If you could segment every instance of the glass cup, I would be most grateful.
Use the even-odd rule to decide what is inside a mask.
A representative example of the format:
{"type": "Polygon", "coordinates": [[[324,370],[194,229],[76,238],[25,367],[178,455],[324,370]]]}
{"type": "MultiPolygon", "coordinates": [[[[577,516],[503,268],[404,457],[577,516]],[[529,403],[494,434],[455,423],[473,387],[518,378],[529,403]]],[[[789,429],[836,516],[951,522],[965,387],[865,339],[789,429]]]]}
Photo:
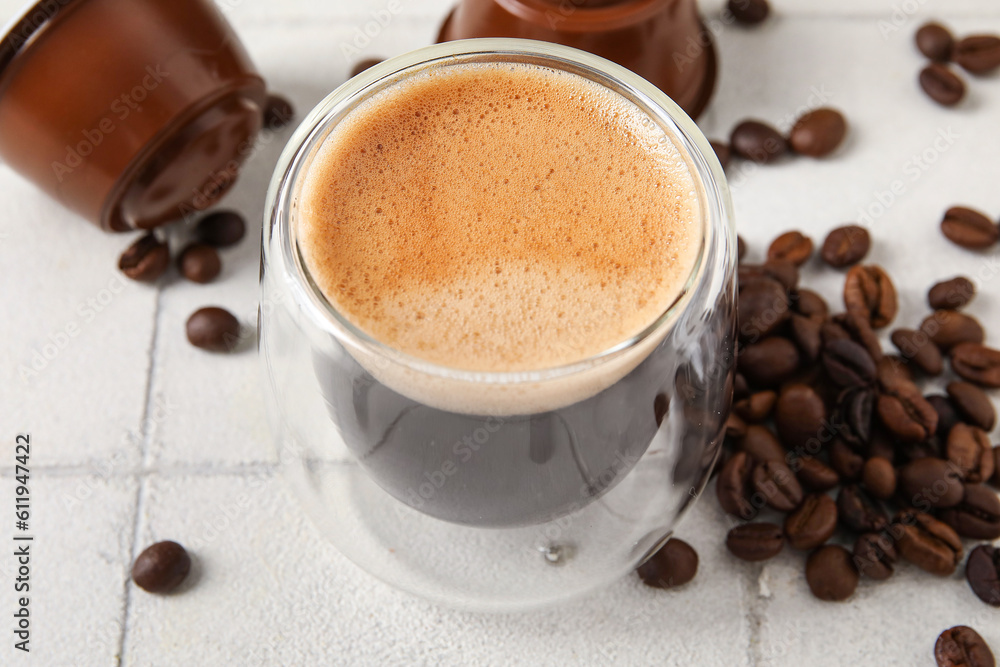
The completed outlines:
{"type": "Polygon", "coordinates": [[[262,253],[262,294],[259,314],[260,354],[266,376],[269,416],[282,469],[321,532],[355,563],[392,585],[454,607],[496,611],[522,610],[567,600],[603,586],[629,572],[662,545],[704,487],[718,454],[731,401],[734,352],[736,254],[730,201],[722,170],[709,143],[683,111],[653,85],[622,67],[590,54],[557,44],[511,39],[480,39],[438,44],[381,63],[344,84],[311,112],[293,136],[280,159],[268,193],[262,253]],[[475,372],[440,366],[402,353],[358,330],[325,299],[309,274],[297,244],[298,193],[318,149],[343,118],[362,101],[424,69],[465,63],[527,63],[575,73],[618,93],[640,108],[676,147],[694,177],[701,211],[702,243],[681,296],[640,334],[580,363],[523,372],[475,372]]]}

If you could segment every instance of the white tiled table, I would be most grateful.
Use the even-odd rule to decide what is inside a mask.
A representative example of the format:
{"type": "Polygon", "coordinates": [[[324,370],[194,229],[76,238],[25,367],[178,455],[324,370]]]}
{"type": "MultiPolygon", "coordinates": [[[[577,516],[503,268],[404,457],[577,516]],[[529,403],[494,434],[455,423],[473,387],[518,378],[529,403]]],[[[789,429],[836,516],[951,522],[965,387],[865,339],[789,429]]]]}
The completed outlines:
{"type": "MultiPolygon", "coordinates": [[[[569,607],[519,616],[483,616],[440,609],[387,588],[343,559],[306,519],[276,470],[263,413],[256,358],[251,350],[227,358],[204,353],[187,345],[182,327],[189,312],[208,303],[224,305],[252,324],[257,301],[257,242],[264,189],[287,129],[256,153],[227,202],[252,221],[247,241],[223,254],[225,267],[218,282],[200,287],[171,277],[156,288],[121,282],[114,267],[127,238],[109,236],[74,219],[6,168],[0,170],[0,518],[0,665],[301,665],[324,664],[932,665],[931,647],[938,632],[957,623],[971,624],[1000,650],[1000,613],[974,598],[960,576],[939,580],[905,566],[884,586],[864,582],[848,604],[824,604],[812,598],[803,582],[801,554],[787,553],[762,566],[735,562],[723,548],[726,523],[712,498],[698,505],[679,531],[701,554],[701,571],[693,583],[675,592],[652,591],[632,577],[569,607]],[[34,534],[31,657],[12,651],[13,561],[10,551],[14,435],[32,433],[34,534]],[[193,548],[197,566],[185,593],[164,598],[144,594],[128,581],[129,564],[139,549],[158,539],[176,539],[193,548]],[[34,377],[23,379],[17,370],[68,324],[80,330],[34,377]]],[[[937,279],[961,273],[978,278],[981,292],[969,310],[994,331],[991,343],[1000,344],[1000,254],[972,255],[944,242],[936,226],[950,204],[963,203],[1000,215],[1000,76],[971,81],[971,99],[958,110],[943,110],[926,100],[913,81],[922,64],[911,45],[913,31],[928,15],[944,19],[958,32],[1000,31],[1000,4],[993,0],[775,0],[777,16],[758,29],[724,28],[718,36],[722,70],[712,107],[699,123],[710,137],[724,137],[736,120],[753,115],[787,127],[800,108],[823,102],[844,109],[853,126],[849,142],[836,158],[731,172],[739,229],[758,259],[772,236],[791,227],[806,229],[819,241],[832,226],[854,220],[899,178],[906,191],[869,223],[876,243],[870,259],[888,267],[902,287],[900,323],[914,324],[925,313],[924,290],[937,279]],[[956,136],[950,145],[933,147],[940,132],[956,136]]],[[[340,48],[384,1],[219,0],[272,87],[289,95],[303,113],[344,80],[350,65],[340,48]]],[[[400,0],[403,10],[358,57],[398,54],[432,42],[450,0],[400,0]]],[[[836,302],[841,277],[811,265],[804,276],[836,302]]],[[[0,19],[14,15],[22,0],[0,0],[0,19]]],[[[708,17],[718,16],[720,0],[701,3],[708,17]]]]}

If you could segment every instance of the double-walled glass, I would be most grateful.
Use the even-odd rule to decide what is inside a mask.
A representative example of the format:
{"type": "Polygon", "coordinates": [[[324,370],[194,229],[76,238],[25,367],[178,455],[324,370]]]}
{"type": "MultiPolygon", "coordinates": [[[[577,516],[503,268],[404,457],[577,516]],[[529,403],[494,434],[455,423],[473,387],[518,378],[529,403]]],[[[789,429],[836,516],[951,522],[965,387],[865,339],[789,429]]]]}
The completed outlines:
{"type": "Polygon", "coordinates": [[[338,88],[307,117],[284,150],[269,190],[263,242],[260,353],[266,375],[270,416],[280,461],[290,483],[325,536],[358,565],[395,586],[452,606],[486,610],[521,610],[575,597],[624,576],[662,543],[703,488],[718,453],[731,400],[735,317],[735,236],[726,182],[712,148],[690,119],[663,93],[630,71],[598,57],[563,46],[522,40],[486,39],[439,44],[381,63],[338,88]],[[322,294],[310,276],[298,244],[298,201],[304,177],[324,140],[359,103],[425,69],[466,63],[524,63],[575,73],[620,94],[637,106],[677,149],[693,175],[701,213],[701,246],[680,297],[642,332],[593,357],[571,365],[520,372],[475,372],[439,366],[398,351],[353,326],[322,294]]]}

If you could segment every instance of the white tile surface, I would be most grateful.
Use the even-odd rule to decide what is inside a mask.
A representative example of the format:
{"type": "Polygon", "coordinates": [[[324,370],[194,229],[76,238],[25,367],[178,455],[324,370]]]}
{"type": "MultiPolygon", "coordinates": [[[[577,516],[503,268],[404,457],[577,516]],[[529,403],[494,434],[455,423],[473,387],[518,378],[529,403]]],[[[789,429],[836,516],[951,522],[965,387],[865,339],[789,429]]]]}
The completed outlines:
{"type": "MultiPolygon", "coordinates": [[[[319,537],[274,474],[252,342],[234,357],[216,357],[187,346],[182,329],[188,313],[205,304],[225,305],[250,326],[256,318],[257,247],[263,192],[287,129],[256,153],[225,205],[242,211],[251,223],[248,241],[225,252],[223,278],[205,287],[168,279],[159,290],[129,283],[90,319],[79,309],[115,279],[114,263],[129,238],[103,235],[60,210],[5,168],[0,168],[0,259],[4,273],[0,312],[0,498],[10,499],[13,435],[23,430],[33,433],[39,543],[36,654],[9,662],[5,638],[0,664],[117,665],[120,633],[127,625],[122,665],[477,664],[781,665],[932,664],[931,647],[939,630],[959,622],[974,625],[999,649],[997,614],[974,599],[959,579],[937,580],[906,567],[886,586],[863,584],[854,600],[842,605],[821,604],[810,596],[802,578],[803,559],[789,552],[764,567],[733,562],[722,546],[727,524],[709,496],[680,531],[701,553],[701,574],[691,585],[671,593],[650,592],[631,577],[569,608],[517,617],[478,616],[442,610],[390,590],[355,568],[319,537]],[[196,575],[181,595],[153,597],[124,586],[132,555],[150,541],[180,539],[196,551],[196,575]],[[26,381],[17,370],[71,322],[80,332],[26,381]]],[[[948,205],[962,203],[999,215],[1000,77],[970,80],[971,99],[959,110],[945,111],[925,100],[914,81],[921,62],[911,46],[912,32],[928,16],[944,17],[957,32],[1000,31],[1000,5],[993,0],[775,0],[776,18],[755,30],[725,26],[717,36],[723,65],[716,96],[701,124],[710,137],[724,137],[735,121],[751,115],[784,125],[820,91],[852,121],[851,139],[835,158],[731,171],[740,231],[759,259],[775,234],[795,226],[820,240],[829,228],[858,218],[898,178],[906,192],[872,220],[873,254],[904,285],[899,323],[915,323],[925,312],[924,289],[938,279],[962,273],[980,279],[980,294],[970,308],[999,338],[998,255],[973,255],[943,242],[936,225],[948,205]],[[933,149],[940,131],[958,134],[944,150],[933,149]],[[929,150],[934,163],[914,171],[913,157],[929,150]]],[[[302,114],[343,81],[353,61],[340,48],[384,1],[219,0],[273,88],[290,96],[302,114]]],[[[401,13],[357,57],[393,55],[431,42],[450,3],[444,0],[400,0],[401,13]]],[[[811,264],[806,279],[836,303],[841,277],[811,264]]],[[[0,0],[0,19],[16,13],[21,0],[0,0]]],[[[716,17],[722,0],[701,3],[707,18],[716,17]]],[[[9,619],[10,594],[0,595],[0,614],[9,619]]],[[[7,582],[9,559],[0,559],[0,576],[7,582]]]]}

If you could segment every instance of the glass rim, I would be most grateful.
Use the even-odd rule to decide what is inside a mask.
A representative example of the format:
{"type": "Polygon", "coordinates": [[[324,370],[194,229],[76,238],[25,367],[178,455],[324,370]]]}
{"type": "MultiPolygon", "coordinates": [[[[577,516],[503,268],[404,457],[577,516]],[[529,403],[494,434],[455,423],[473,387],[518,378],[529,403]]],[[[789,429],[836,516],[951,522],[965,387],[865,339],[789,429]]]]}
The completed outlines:
{"type": "MultiPolygon", "coordinates": [[[[714,267],[705,266],[713,244],[726,244],[725,226],[732,226],[732,205],[723,169],[709,142],[691,118],[662,91],[632,71],[591,53],[554,43],[510,38],[482,38],[452,41],[420,48],[382,62],[349,79],[321,101],[303,120],[291,136],[278,161],[269,186],[265,208],[264,244],[277,233],[286,276],[299,305],[320,328],[351,347],[359,346],[419,372],[448,379],[491,384],[514,384],[543,381],[586,371],[635,348],[669,330],[690,303],[692,295],[703,282],[710,280],[714,267]],[[700,245],[691,269],[675,299],[651,322],[638,333],[584,359],[560,365],[520,371],[480,371],[443,365],[406,353],[376,338],[348,320],[325,296],[310,275],[298,246],[293,215],[295,191],[302,181],[304,160],[314,155],[338,122],[366,99],[404,80],[406,76],[438,63],[487,62],[496,57],[537,64],[580,75],[619,94],[654,119],[667,134],[687,164],[699,193],[702,231],[700,245]]],[[[724,251],[735,256],[735,247],[724,247],[724,251]]]]}

